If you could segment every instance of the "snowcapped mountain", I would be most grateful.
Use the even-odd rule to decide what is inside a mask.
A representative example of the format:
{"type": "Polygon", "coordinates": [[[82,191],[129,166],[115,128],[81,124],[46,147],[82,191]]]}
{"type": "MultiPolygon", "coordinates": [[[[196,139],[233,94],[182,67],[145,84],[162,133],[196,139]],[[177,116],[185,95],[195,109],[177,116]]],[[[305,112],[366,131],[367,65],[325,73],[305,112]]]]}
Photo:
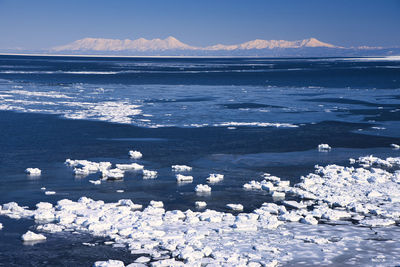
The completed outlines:
{"type": "Polygon", "coordinates": [[[66,45],[60,46],[55,47],[50,50],[55,51],[123,51],[127,50],[138,51],[154,51],[177,50],[192,50],[197,48],[188,45],[181,42],[175,38],[171,36],[165,39],[155,39],[149,40],[141,38],[134,40],[125,39],[125,40],[114,39],[92,38],[86,38],[78,40],[66,45]]]}
{"type": "Polygon", "coordinates": [[[302,40],[291,41],[283,40],[266,40],[258,39],[238,44],[227,45],[223,44],[219,44],[203,47],[194,46],[186,44],[171,36],[164,39],[155,39],[149,40],[141,38],[135,40],[125,39],[84,38],[65,45],[54,47],[46,51],[46,53],[68,54],[78,54],[140,56],[227,56],[273,57],[315,57],[338,56],[388,56],[400,53],[400,47],[385,48],[383,47],[347,47],[338,46],[320,41],[315,38],[310,38],[302,40]]]}
{"type": "Polygon", "coordinates": [[[224,51],[241,50],[264,49],[287,48],[318,47],[336,48],[334,45],[322,42],[314,38],[295,41],[275,40],[262,40],[258,39],[240,44],[232,45],[225,45],[221,44],[205,47],[197,47],[188,45],[171,36],[165,39],[155,39],[149,40],[142,38],[134,40],[124,39],[126,40],[95,38],[86,38],[75,41],[69,44],[52,48],[51,51],[155,51],[178,50],[190,50],[211,51],[226,50],[224,51]]]}
{"type": "Polygon", "coordinates": [[[296,41],[274,40],[264,40],[258,39],[240,44],[236,45],[220,45],[222,44],[207,47],[204,49],[209,50],[235,50],[240,49],[240,50],[263,49],[287,48],[317,47],[321,47],[336,48],[338,47],[331,44],[322,42],[314,38],[310,38],[308,39],[300,40],[296,41]]]}

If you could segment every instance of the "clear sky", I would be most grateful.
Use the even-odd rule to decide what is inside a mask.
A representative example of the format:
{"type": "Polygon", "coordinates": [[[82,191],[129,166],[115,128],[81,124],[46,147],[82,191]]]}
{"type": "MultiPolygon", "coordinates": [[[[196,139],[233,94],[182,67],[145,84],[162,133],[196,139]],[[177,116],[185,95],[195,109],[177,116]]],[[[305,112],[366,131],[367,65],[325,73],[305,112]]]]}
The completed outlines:
{"type": "Polygon", "coordinates": [[[205,46],[218,43],[229,44],[239,43],[255,39],[274,39],[295,40],[314,37],[322,41],[338,45],[349,46],[367,45],[372,46],[400,46],[400,0],[240,0],[88,0],[0,0],[0,48],[11,48],[40,49],[68,43],[86,37],[129,39],[146,38],[163,38],[171,36],[191,45],[205,46]]]}

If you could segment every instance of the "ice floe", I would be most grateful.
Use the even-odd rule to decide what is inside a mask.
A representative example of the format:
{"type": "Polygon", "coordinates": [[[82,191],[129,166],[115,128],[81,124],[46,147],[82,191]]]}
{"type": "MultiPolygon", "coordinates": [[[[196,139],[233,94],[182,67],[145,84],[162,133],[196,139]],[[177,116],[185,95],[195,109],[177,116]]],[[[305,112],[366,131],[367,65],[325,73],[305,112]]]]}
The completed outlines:
{"type": "Polygon", "coordinates": [[[94,162],[86,160],[76,160],[66,159],[65,164],[70,167],[73,168],[74,174],[78,176],[86,176],[92,173],[103,172],[107,172],[112,166],[113,165],[109,162],[94,162]]]}
{"type": "Polygon", "coordinates": [[[203,201],[196,201],[195,204],[196,208],[201,209],[206,207],[207,205],[207,203],[203,201]]]}
{"type": "Polygon", "coordinates": [[[216,183],[222,181],[224,179],[224,175],[220,174],[210,174],[208,178],[206,179],[208,183],[216,183]]]}
{"type": "Polygon", "coordinates": [[[223,126],[228,127],[237,126],[241,126],[260,127],[275,127],[280,128],[278,127],[291,128],[298,127],[298,125],[287,123],[278,123],[260,122],[226,122],[222,123],[214,124],[214,126],[223,126]]]}
{"type": "Polygon", "coordinates": [[[273,176],[267,173],[264,173],[263,176],[264,180],[261,181],[261,182],[253,180],[243,185],[243,188],[247,190],[263,190],[269,193],[275,198],[282,198],[286,197],[284,192],[288,189],[290,185],[290,181],[285,180],[281,180],[279,177],[273,176]]]}
{"type": "Polygon", "coordinates": [[[199,184],[200,185],[196,185],[195,190],[196,193],[207,193],[211,192],[211,187],[207,185],[199,184]]]}
{"type": "Polygon", "coordinates": [[[236,211],[243,211],[243,207],[244,209],[243,205],[239,204],[228,204],[225,206],[229,209],[236,211]]]}
{"type": "Polygon", "coordinates": [[[136,163],[133,163],[129,164],[116,164],[116,168],[127,171],[134,170],[143,170],[144,166],[136,163]]]}
{"type": "Polygon", "coordinates": [[[109,260],[105,261],[96,261],[93,265],[93,267],[125,267],[125,265],[122,261],[118,260],[109,260]]]}
{"type": "Polygon", "coordinates": [[[33,241],[46,240],[46,237],[45,236],[41,234],[37,234],[33,232],[29,231],[26,232],[26,233],[22,235],[21,239],[24,241],[33,241]]]}
{"type": "Polygon", "coordinates": [[[172,170],[172,171],[179,172],[185,172],[192,171],[192,167],[185,165],[173,165],[171,166],[172,170]]]}
{"type": "Polygon", "coordinates": [[[143,170],[143,179],[152,179],[157,178],[158,174],[158,172],[157,171],[147,170],[143,170]]]}
{"type": "Polygon", "coordinates": [[[129,153],[130,158],[135,159],[139,159],[143,157],[141,156],[143,156],[141,152],[137,151],[130,150],[129,153]]]}
{"type": "Polygon", "coordinates": [[[400,149],[400,145],[396,144],[391,144],[391,147],[396,150],[399,150],[400,149]]]}
{"type": "Polygon", "coordinates": [[[113,169],[109,169],[103,170],[101,171],[103,180],[104,179],[113,180],[118,180],[123,178],[125,174],[125,171],[117,168],[113,169]]]}
{"type": "Polygon", "coordinates": [[[28,168],[24,171],[29,175],[33,176],[37,176],[41,175],[41,170],[38,168],[28,168]]]}
{"type": "Polygon", "coordinates": [[[192,182],[193,180],[193,176],[186,176],[181,174],[177,174],[176,177],[177,182],[192,182]]]}
{"type": "Polygon", "coordinates": [[[319,144],[318,147],[318,151],[321,152],[327,152],[331,151],[332,148],[327,144],[319,144]]]}

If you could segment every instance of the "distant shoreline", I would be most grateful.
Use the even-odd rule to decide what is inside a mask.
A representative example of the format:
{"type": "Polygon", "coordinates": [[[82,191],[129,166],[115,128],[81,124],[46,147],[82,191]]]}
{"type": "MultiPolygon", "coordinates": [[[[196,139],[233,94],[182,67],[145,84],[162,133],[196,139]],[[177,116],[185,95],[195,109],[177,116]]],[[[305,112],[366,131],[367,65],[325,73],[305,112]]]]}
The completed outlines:
{"type": "Polygon", "coordinates": [[[136,55],[138,56],[130,55],[107,55],[85,54],[47,54],[31,53],[33,54],[25,53],[0,53],[0,56],[39,56],[60,57],[94,57],[115,58],[273,58],[271,57],[249,56],[178,56],[180,55],[172,56],[164,56],[160,55],[156,56],[136,55]]]}
{"type": "Polygon", "coordinates": [[[374,60],[391,60],[400,61],[400,55],[386,56],[324,56],[297,56],[299,57],[290,56],[284,57],[286,56],[273,57],[269,56],[185,56],[181,55],[169,56],[156,55],[158,56],[142,55],[112,55],[80,54],[51,54],[29,53],[1,53],[0,51],[0,56],[16,56],[51,57],[76,57],[99,58],[189,58],[187,59],[193,58],[198,59],[205,58],[203,59],[212,58],[223,58],[232,59],[239,58],[276,59],[289,59],[312,58],[338,58],[349,59],[356,58],[374,60]]]}

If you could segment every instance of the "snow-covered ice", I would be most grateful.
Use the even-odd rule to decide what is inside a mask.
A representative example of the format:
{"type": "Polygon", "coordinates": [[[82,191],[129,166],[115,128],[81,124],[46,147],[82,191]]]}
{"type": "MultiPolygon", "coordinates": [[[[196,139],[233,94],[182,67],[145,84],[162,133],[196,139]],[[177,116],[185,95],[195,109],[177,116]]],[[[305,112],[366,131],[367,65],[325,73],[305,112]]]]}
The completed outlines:
{"type": "Polygon", "coordinates": [[[136,163],[133,163],[129,164],[116,164],[116,168],[126,171],[135,170],[133,171],[138,170],[143,170],[144,166],[136,163]]]}
{"type": "Polygon", "coordinates": [[[391,147],[396,150],[400,149],[400,145],[396,144],[391,144],[391,147]]]}
{"type": "Polygon", "coordinates": [[[181,182],[192,182],[193,180],[193,176],[186,176],[181,174],[177,174],[176,177],[176,179],[178,183],[181,182]]]}
{"type": "Polygon", "coordinates": [[[37,176],[41,175],[41,170],[38,168],[28,168],[24,171],[29,175],[33,176],[37,176]]]}
{"type": "Polygon", "coordinates": [[[46,238],[45,236],[41,234],[37,234],[33,232],[29,231],[26,232],[26,233],[22,235],[21,239],[24,241],[35,241],[46,240],[46,238]]]}
{"type": "Polygon", "coordinates": [[[278,123],[260,122],[226,122],[222,123],[216,124],[213,125],[217,127],[220,126],[226,126],[230,127],[232,126],[236,126],[259,127],[274,127],[281,128],[279,127],[290,128],[294,128],[298,127],[297,125],[288,123],[278,123]]]}
{"type": "Polygon", "coordinates": [[[332,148],[327,144],[319,144],[318,147],[318,151],[321,152],[327,152],[331,151],[332,148]]]}
{"type": "Polygon", "coordinates": [[[73,171],[76,176],[87,176],[92,173],[102,172],[106,173],[112,166],[113,165],[109,162],[94,162],[86,160],[76,160],[66,159],[65,164],[70,167],[73,168],[73,171]]]}
{"type": "Polygon", "coordinates": [[[125,174],[125,171],[117,168],[113,169],[111,169],[103,170],[101,171],[103,180],[104,179],[113,180],[118,180],[123,178],[125,174]]]}
{"type": "Polygon", "coordinates": [[[196,185],[195,190],[195,192],[200,193],[207,193],[211,192],[211,187],[207,185],[199,184],[200,185],[196,185]]]}
{"type": "Polygon", "coordinates": [[[139,159],[143,157],[141,156],[143,156],[141,152],[132,150],[130,150],[129,153],[130,158],[135,159],[139,159]]]}
{"type": "Polygon", "coordinates": [[[224,175],[220,174],[210,174],[208,178],[207,177],[207,182],[210,183],[216,183],[222,181],[224,179],[224,175]]]}
{"type": "Polygon", "coordinates": [[[207,205],[207,203],[203,201],[196,201],[195,204],[196,208],[201,209],[206,207],[207,205]]]}
{"type": "Polygon", "coordinates": [[[96,261],[93,265],[93,267],[125,267],[124,263],[122,261],[118,260],[109,260],[105,261],[96,261]]]}
{"type": "Polygon", "coordinates": [[[147,170],[143,170],[143,179],[152,179],[157,178],[158,174],[158,172],[157,171],[147,170]]]}
{"type": "Polygon", "coordinates": [[[243,205],[239,204],[228,204],[225,206],[229,209],[236,211],[243,211],[243,207],[244,209],[243,205]]]}
{"type": "Polygon", "coordinates": [[[192,167],[185,165],[172,165],[171,167],[172,171],[179,172],[187,172],[192,171],[192,167]]]}

